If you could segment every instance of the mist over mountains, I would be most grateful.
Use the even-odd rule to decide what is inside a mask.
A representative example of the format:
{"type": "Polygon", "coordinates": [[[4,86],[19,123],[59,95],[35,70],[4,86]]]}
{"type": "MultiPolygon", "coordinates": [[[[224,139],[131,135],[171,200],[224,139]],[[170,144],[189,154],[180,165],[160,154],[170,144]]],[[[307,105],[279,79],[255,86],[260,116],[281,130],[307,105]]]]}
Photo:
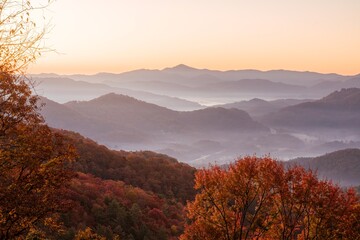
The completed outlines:
{"type": "Polygon", "coordinates": [[[319,129],[341,129],[360,130],[360,88],[349,88],[334,92],[327,96],[319,100],[307,102],[284,108],[277,112],[272,113],[264,117],[263,122],[268,123],[268,125],[282,127],[301,129],[312,129],[310,130],[319,129]]]}
{"type": "Polygon", "coordinates": [[[64,104],[59,104],[45,98],[41,100],[46,104],[42,112],[48,124],[53,127],[76,131],[88,137],[92,138],[113,148],[132,150],[154,150],[178,157],[184,161],[191,161],[203,156],[204,153],[218,151],[223,144],[226,149],[230,149],[227,142],[234,141],[234,145],[241,144],[240,139],[233,141],[239,136],[243,136],[242,142],[248,137],[260,134],[270,134],[270,129],[255,121],[244,111],[236,109],[212,108],[187,112],[174,111],[169,109],[137,100],[128,96],[113,94],[108,94],[90,101],[76,102],[71,102],[64,104]]]}
{"type": "MultiPolygon", "coordinates": [[[[100,73],[93,75],[68,75],[64,76],[53,74],[39,74],[31,76],[38,81],[44,83],[39,88],[43,90],[45,96],[53,100],[64,102],[74,100],[88,100],[112,92],[128,95],[146,101],[164,106],[165,99],[156,101],[152,100],[155,94],[157,98],[166,96],[175,97],[193,102],[188,109],[181,109],[177,107],[182,105],[175,104],[171,108],[175,110],[193,110],[201,108],[195,103],[202,103],[208,105],[223,104],[243,100],[249,100],[253,98],[262,98],[266,100],[274,100],[282,98],[309,99],[320,98],[342,88],[360,87],[360,75],[346,76],[335,74],[325,74],[310,72],[304,72],[281,70],[264,71],[252,70],[238,70],[222,71],[203,69],[197,69],[181,64],[174,67],[161,70],[152,70],[142,69],[118,74],[110,73],[100,73]],[[46,94],[52,89],[51,84],[58,78],[67,78],[89,84],[84,88],[83,93],[78,94],[72,98],[65,93],[57,92],[57,100],[50,94],[46,94]],[[152,93],[152,98],[147,94],[152,93]],[[101,82],[101,86],[95,84],[101,82]]],[[[79,86],[80,83],[68,82],[65,85],[79,86]]]]}
{"type": "Polygon", "coordinates": [[[359,124],[360,90],[356,88],[360,82],[360,75],[350,76],[279,70],[268,71],[246,70],[220,71],[197,69],[184,65],[180,65],[162,70],[149,70],[143,69],[119,74],[103,73],[92,75],[72,75],[64,76],[52,74],[33,75],[37,93],[44,96],[42,100],[46,105],[41,112],[50,126],[78,132],[114,149],[135,150],[150,150],[164,153],[196,166],[206,165],[215,162],[222,164],[233,160],[239,156],[250,154],[268,154],[283,159],[314,156],[342,149],[360,147],[359,124]]]}
{"type": "Polygon", "coordinates": [[[203,108],[199,103],[193,102],[178,98],[164,95],[160,95],[149,92],[140,91],[122,88],[113,87],[100,83],[91,83],[84,81],[77,81],[66,77],[66,78],[54,75],[54,77],[33,77],[33,81],[35,82],[35,89],[38,94],[60,103],[77,100],[89,100],[110,93],[114,92],[134,97],[138,99],[172,109],[183,110],[193,110],[203,108]]]}

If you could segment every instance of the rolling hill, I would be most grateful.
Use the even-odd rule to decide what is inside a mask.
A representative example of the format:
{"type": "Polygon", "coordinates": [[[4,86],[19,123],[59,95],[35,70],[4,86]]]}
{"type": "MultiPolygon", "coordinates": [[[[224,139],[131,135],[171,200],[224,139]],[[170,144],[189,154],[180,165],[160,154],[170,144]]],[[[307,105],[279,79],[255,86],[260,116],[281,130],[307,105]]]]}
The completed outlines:
{"type": "Polygon", "coordinates": [[[301,103],[310,101],[311,100],[301,99],[283,99],[268,101],[262,99],[256,98],[246,101],[241,101],[227,104],[219,105],[218,106],[218,107],[229,108],[235,108],[243,110],[247,112],[253,117],[260,117],[273,112],[276,112],[281,109],[288,106],[295,105],[301,103]]]}
{"type": "Polygon", "coordinates": [[[74,171],[86,173],[106,180],[119,180],[131,185],[167,198],[175,198],[184,203],[188,200],[194,198],[195,194],[194,188],[193,190],[195,169],[184,163],[180,163],[175,159],[166,155],[148,151],[131,152],[110,150],[104,146],[99,144],[92,140],[84,137],[79,134],[70,131],[60,130],[55,130],[65,136],[66,140],[74,146],[79,156],[78,160],[73,165],[74,171]]]}
{"type": "Polygon", "coordinates": [[[175,111],[126,96],[112,93],[89,101],[75,101],[64,104],[59,104],[45,100],[46,104],[42,111],[46,121],[50,126],[78,132],[112,148],[130,150],[152,150],[166,153],[175,152],[174,156],[183,161],[193,161],[197,159],[202,159],[201,164],[210,160],[202,156],[216,157],[212,153],[220,151],[213,145],[225,146],[224,151],[231,149],[231,155],[225,154],[226,158],[232,159],[238,153],[240,148],[246,148],[250,152],[256,151],[253,146],[249,148],[249,141],[258,141],[257,135],[270,133],[268,128],[255,121],[244,111],[236,109],[212,108],[186,112],[175,111]]]}
{"type": "Polygon", "coordinates": [[[184,204],[189,200],[193,200],[195,196],[194,181],[194,176],[196,169],[165,155],[149,151],[137,152],[115,151],[98,144],[92,140],[84,137],[77,133],[56,129],[52,129],[63,136],[64,141],[72,145],[78,153],[78,159],[70,164],[70,168],[74,171],[74,176],[60,197],[65,205],[68,206],[67,211],[62,213],[60,217],[62,224],[62,231],[51,233],[58,239],[70,240],[75,238],[76,233],[89,227],[96,233],[109,239],[115,239],[119,237],[126,239],[175,239],[182,233],[185,219],[184,210],[184,204]]]}
{"type": "Polygon", "coordinates": [[[151,93],[144,91],[136,91],[124,88],[111,87],[105,84],[95,83],[91,83],[83,81],[78,81],[68,78],[57,77],[56,75],[38,75],[32,79],[35,81],[35,91],[40,95],[57,102],[62,103],[73,101],[80,101],[89,100],[113,92],[137,98],[137,99],[156,104],[171,109],[184,111],[195,110],[203,108],[200,104],[182,99],[168,96],[151,93]]]}
{"type": "Polygon", "coordinates": [[[269,80],[261,79],[240,79],[242,80],[230,81],[224,81],[220,83],[210,84],[212,85],[203,86],[202,89],[206,91],[213,91],[215,90],[219,92],[232,92],[253,93],[282,93],[292,93],[300,91],[305,91],[306,87],[300,86],[292,85],[279,82],[274,82],[269,80]]]}
{"type": "Polygon", "coordinates": [[[341,129],[349,129],[360,130],[360,89],[356,88],[351,88],[349,89],[344,89],[334,92],[327,96],[319,100],[300,104],[284,108],[277,112],[269,114],[263,117],[262,122],[270,126],[300,129],[322,129],[326,128],[341,129]]]}
{"type": "Polygon", "coordinates": [[[317,84],[311,87],[311,91],[315,92],[318,94],[323,94],[321,95],[329,94],[334,91],[339,90],[343,88],[360,88],[360,75],[356,75],[347,78],[341,81],[324,81],[317,84]]]}
{"type": "Polygon", "coordinates": [[[155,132],[159,131],[173,133],[180,133],[184,131],[204,131],[202,130],[213,131],[224,130],[225,124],[227,129],[233,131],[266,131],[266,128],[258,123],[253,121],[249,115],[244,111],[232,109],[231,110],[220,108],[210,108],[187,112],[180,112],[171,110],[152,104],[147,103],[127,96],[115,94],[108,94],[90,101],[76,102],[70,102],[63,105],[90,118],[105,123],[114,127],[118,126],[137,129],[148,132],[155,132]]]}
{"type": "Polygon", "coordinates": [[[343,186],[356,186],[360,185],[360,149],[344,149],[313,158],[299,158],[288,161],[287,164],[295,164],[300,165],[307,169],[311,169],[317,172],[321,178],[330,180],[343,186]]]}

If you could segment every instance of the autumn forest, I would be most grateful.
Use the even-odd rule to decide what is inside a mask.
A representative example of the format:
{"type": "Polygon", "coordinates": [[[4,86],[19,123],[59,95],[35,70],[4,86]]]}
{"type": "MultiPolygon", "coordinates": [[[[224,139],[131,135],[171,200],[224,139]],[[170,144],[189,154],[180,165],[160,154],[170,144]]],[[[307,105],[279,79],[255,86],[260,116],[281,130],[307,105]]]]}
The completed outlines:
{"type": "MultiPolygon", "coordinates": [[[[44,52],[51,51],[44,43],[48,28],[36,26],[34,12],[47,8],[51,1],[39,6],[30,1],[0,0],[0,239],[39,239],[84,240],[88,239],[157,240],[175,239],[188,240],[242,240],[249,239],[314,240],[333,239],[353,240],[360,239],[360,154],[356,137],[359,117],[360,91],[356,88],[338,91],[318,100],[297,99],[285,102],[263,101],[266,106],[255,113],[255,109],[243,101],[248,108],[242,111],[235,107],[217,106],[210,108],[181,98],[192,91],[199,96],[217,94],[225,84],[217,84],[214,76],[206,75],[215,85],[195,93],[196,86],[181,89],[171,96],[164,96],[169,91],[146,93],[140,92],[152,87],[160,89],[161,82],[152,82],[142,89],[135,88],[135,81],[118,85],[129,94],[109,93],[88,102],[77,99],[61,104],[39,94],[37,77],[27,73],[29,65],[34,65],[44,52]],[[341,129],[341,134],[351,132],[351,139],[343,143],[344,148],[338,148],[339,141],[325,142],[334,144],[325,151],[314,150],[320,157],[302,157],[297,153],[305,153],[314,139],[301,142],[296,136],[315,131],[309,126],[315,122],[331,129],[341,129]],[[243,154],[242,150],[253,145],[256,150],[265,145],[272,146],[264,150],[275,149],[298,157],[285,162],[271,154],[243,154]],[[150,98],[159,102],[180,104],[197,110],[170,110],[171,106],[161,107],[144,101],[150,98]],[[345,118],[326,118],[334,109],[348,112],[345,118]],[[307,122],[300,122],[297,109],[306,116],[307,122]],[[345,130],[336,125],[342,121],[350,122],[345,130]],[[322,116],[314,120],[310,117],[315,111],[322,116]],[[138,100],[130,94],[140,94],[145,100],[138,100]],[[238,156],[230,161],[226,158],[235,152],[238,156]],[[142,149],[128,149],[141,143],[142,149]],[[329,149],[334,150],[327,154],[322,154],[329,149]],[[197,153],[190,152],[198,146],[197,153]],[[289,130],[296,129],[297,135],[289,130]],[[291,121],[283,120],[291,116],[291,121]],[[302,152],[296,151],[300,145],[302,152]],[[236,139],[241,143],[239,148],[236,139]]],[[[278,91],[297,91],[304,88],[277,83],[273,85],[267,81],[267,89],[271,86],[278,91]]],[[[64,81],[88,87],[93,83],[96,90],[105,89],[108,85],[64,78],[64,81]]],[[[54,84],[57,94],[61,93],[61,84],[55,84],[60,78],[43,77],[44,84],[54,84]]],[[[191,75],[187,66],[180,66],[174,70],[191,75]]],[[[332,132],[327,135],[322,132],[321,139],[334,137],[338,132],[332,132]]],[[[237,90],[230,86],[224,92],[234,95],[237,90]]],[[[179,77],[181,73],[165,76],[179,77]]],[[[169,82],[166,86],[176,86],[169,82]]]]}

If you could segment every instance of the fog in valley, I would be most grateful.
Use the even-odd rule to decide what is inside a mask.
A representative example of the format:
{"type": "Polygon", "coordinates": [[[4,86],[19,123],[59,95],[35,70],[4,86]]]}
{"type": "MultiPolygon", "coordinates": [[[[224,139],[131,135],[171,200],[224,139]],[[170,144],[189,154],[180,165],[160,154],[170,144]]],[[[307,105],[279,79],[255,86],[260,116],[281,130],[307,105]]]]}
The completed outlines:
{"type": "Polygon", "coordinates": [[[94,75],[70,75],[40,74],[31,76],[35,84],[37,93],[43,97],[44,106],[42,112],[48,124],[53,127],[76,131],[111,148],[133,151],[142,150],[151,150],[169,155],[194,166],[207,166],[212,163],[225,164],[241,156],[255,154],[259,156],[269,154],[273,157],[285,160],[301,157],[311,157],[342,149],[360,147],[360,80],[360,75],[350,76],[279,70],[269,71],[244,70],[220,71],[192,68],[185,65],[180,65],[162,70],[138,70],[119,74],[101,73],[94,75]]]}

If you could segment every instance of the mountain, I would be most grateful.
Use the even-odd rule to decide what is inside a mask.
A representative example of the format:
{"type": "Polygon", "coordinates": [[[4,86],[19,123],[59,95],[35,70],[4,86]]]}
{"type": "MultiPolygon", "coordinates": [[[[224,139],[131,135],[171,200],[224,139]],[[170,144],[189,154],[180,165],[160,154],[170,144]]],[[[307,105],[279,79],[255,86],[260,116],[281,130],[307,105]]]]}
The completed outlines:
{"type": "Polygon", "coordinates": [[[176,110],[180,110],[184,111],[195,110],[203,108],[200,104],[182,99],[163,95],[159,95],[143,91],[136,91],[124,88],[111,87],[105,84],[93,83],[82,81],[76,81],[70,78],[52,77],[34,77],[35,85],[35,91],[40,95],[57,102],[64,103],[70,101],[90,100],[105,94],[114,92],[129,96],[165,107],[176,110]]]}
{"type": "Polygon", "coordinates": [[[68,78],[58,77],[49,77],[39,78],[40,77],[31,79],[35,82],[35,89],[36,93],[40,95],[48,98],[58,102],[66,102],[70,100],[84,100],[93,98],[107,93],[112,91],[111,87],[104,84],[96,83],[90,83],[83,81],[76,81],[72,79],[68,78]]]}
{"type": "Polygon", "coordinates": [[[324,74],[313,72],[306,72],[283,70],[272,70],[268,71],[252,70],[231,70],[225,71],[202,69],[198,69],[187,66],[183,64],[181,64],[171,68],[165,68],[162,72],[171,73],[175,73],[193,77],[194,75],[204,74],[211,75],[223,81],[235,81],[243,79],[264,79],[276,82],[280,82],[290,84],[306,86],[310,86],[325,80],[331,81],[336,81],[347,78],[341,75],[335,74],[324,74]]]}
{"type": "Polygon", "coordinates": [[[141,101],[134,98],[123,95],[111,93],[89,101],[71,101],[63,105],[67,107],[97,121],[103,125],[111,126],[115,130],[119,128],[132,129],[140,129],[146,131],[157,131],[162,129],[171,128],[176,120],[178,112],[174,111],[152,104],[141,101]]]}
{"type": "Polygon", "coordinates": [[[190,111],[204,108],[206,107],[196,102],[183,99],[175,97],[171,97],[166,95],[161,95],[148,92],[144,91],[139,91],[122,88],[116,88],[114,92],[120,94],[129,96],[143,101],[165,107],[172,110],[181,111],[190,111]]]}
{"type": "Polygon", "coordinates": [[[180,97],[185,93],[194,91],[191,87],[185,86],[178,83],[169,82],[163,81],[129,81],[127,82],[105,82],[108,84],[112,86],[140,91],[146,91],[151,92],[157,94],[162,94],[162,95],[166,94],[172,96],[176,96],[180,97]]]}
{"type": "MultiPolygon", "coordinates": [[[[195,100],[199,103],[228,103],[246,99],[259,98],[268,99],[291,98],[318,98],[333,91],[346,87],[355,87],[359,86],[359,75],[353,76],[344,76],[336,74],[324,74],[312,72],[305,72],[281,70],[262,71],[256,70],[235,70],[223,71],[203,69],[199,69],[181,64],[174,67],[166,68],[161,70],[141,69],[120,73],[100,73],[93,75],[83,75],[79,74],[62,76],[51,74],[46,74],[32,75],[37,79],[56,78],[72,79],[81,82],[86,82],[96,84],[104,84],[91,89],[85,88],[77,91],[77,99],[69,99],[69,95],[59,87],[59,92],[54,88],[50,89],[51,95],[45,92],[44,96],[59,102],[65,102],[71,100],[89,100],[107,93],[114,92],[127,95],[127,91],[147,92],[148,94],[165,95],[163,100],[154,102],[151,97],[145,96],[138,94],[130,96],[176,110],[194,110],[202,107],[189,102],[195,100]],[[167,103],[165,96],[179,98],[167,103]],[[176,104],[183,99],[189,100],[188,102],[176,104]],[[125,92],[119,89],[128,89],[125,92]],[[111,91],[107,88],[112,88],[111,91]]],[[[68,88],[70,92],[74,90],[68,88]]]]}
{"type": "Polygon", "coordinates": [[[68,77],[78,80],[93,82],[113,82],[146,81],[162,81],[176,83],[181,85],[192,86],[192,81],[188,81],[194,77],[205,76],[211,76],[212,80],[216,79],[219,81],[235,81],[243,79],[265,79],[271,81],[295,85],[307,86],[311,86],[324,81],[339,81],[347,79],[349,77],[336,74],[325,74],[313,72],[306,72],[283,70],[272,70],[268,71],[250,70],[232,70],[224,71],[195,68],[182,64],[176,66],[163,69],[164,70],[157,70],[141,69],[117,74],[103,73],[92,75],[69,75],[68,77]]]}
{"type": "Polygon", "coordinates": [[[269,114],[263,117],[262,122],[275,127],[302,129],[322,129],[326,128],[341,129],[349,129],[360,130],[360,89],[356,88],[351,88],[349,89],[344,89],[334,92],[327,96],[321,99],[316,101],[303,103],[296,105],[284,108],[277,112],[269,114]]]}
{"type": "Polygon", "coordinates": [[[184,64],[181,64],[177,65],[171,68],[167,68],[163,69],[166,71],[177,72],[190,72],[197,71],[198,69],[188,66],[184,64]]]}
{"type": "Polygon", "coordinates": [[[240,79],[242,80],[231,81],[227,81],[206,86],[202,87],[207,91],[215,90],[219,91],[234,92],[261,93],[259,92],[284,93],[288,93],[300,91],[305,91],[306,88],[304,87],[271,81],[263,79],[240,79]]]}
{"type": "Polygon", "coordinates": [[[247,112],[253,117],[257,118],[273,112],[276,112],[281,109],[285,107],[309,101],[310,100],[300,99],[302,100],[296,99],[282,99],[270,101],[262,100],[264,99],[255,98],[250,100],[231,103],[228,104],[218,105],[218,107],[228,108],[235,108],[243,110],[247,112]]]}
{"type": "Polygon", "coordinates": [[[311,169],[317,172],[318,175],[322,178],[330,180],[343,186],[356,186],[360,185],[360,149],[344,149],[317,157],[313,158],[298,158],[289,161],[285,163],[293,165],[293,164],[302,166],[307,169],[311,169]]]}
{"type": "Polygon", "coordinates": [[[42,112],[49,126],[75,131],[80,133],[112,148],[134,150],[151,150],[166,153],[173,153],[180,161],[191,162],[195,165],[205,164],[213,158],[217,158],[219,149],[212,146],[221,146],[220,151],[228,151],[222,161],[232,159],[243,149],[249,153],[266,151],[266,148],[262,149],[262,145],[256,144],[252,141],[259,141],[258,135],[270,134],[269,129],[252,119],[246,112],[236,109],[212,108],[186,112],[175,111],[126,96],[112,93],[89,101],[75,101],[64,104],[58,104],[47,100],[48,104],[44,107],[42,112]],[[62,114],[66,112],[74,112],[73,118],[70,114],[62,114]]]}
{"type": "Polygon", "coordinates": [[[128,152],[111,150],[101,145],[90,139],[73,132],[62,130],[56,130],[65,136],[66,140],[74,146],[79,156],[78,160],[73,165],[74,171],[86,173],[104,179],[122,181],[128,184],[156,194],[162,196],[169,198],[175,198],[184,203],[189,200],[194,198],[195,192],[193,188],[194,182],[194,176],[196,169],[184,163],[180,163],[175,159],[166,155],[148,151],[128,152]]]}
{"type": "MultiPolygon", "coordinates": [[[[71,129],[77,129],[78,132],[83,132],[87,130],[88,136],[93,136],[94,131],[91,130],[101,127],[97,126],[97,123],[91,119],[74,110],[63,105],[48,99],[44,97],[40,97],[40,104],[45,105],[41,109],[41,113],[47,123],[50,123],[51,127],[62,129],[68,129],[69,121],[72,124],[71,129]]],[[[107,128],[104,125],[102,128],[107,128]]]]}
{"type": "Polygon", "coordinates": [[[242,132],[263,131],[267,131],[267,128],[256,122],[251,118],[249,114],[244,111],[238,109],[234,109],[216,108],[211,107],[206,109],[198,110],[190,112],[182,112],[179,117],[184,126],[190,126],[192,133],[200,130],[209,131],[238,131],[242,132]]]}
{"type": "Polygon", "coordinates": [[[358,88],[350,88],[348,89],[343,89],[340,91],[336,91],[318,101],[318,103],[322,103],[328,107],[331,108],[336,109],[340,109],[354,111],[360,111],[360,89],[358,88]]]}
{"type": "MultiPolygon", "coordinates": [[[[227,109],[219,107],[214,107],[188,112],[181,112],[175,111],[126,96],[112,93],[89,101],[77,101],[60,104],[44,99],[47,104],[42,111],[47,123],[53,127],[76,131],[101,143],[113,149],[134,150],[150,150],[169,155],[194,166],[204,166],[211,162],[224,163],[231,161],[241,154],[264,154],[271,153],[276,157],[290,158],[301,156],[312,156],[346,147],[356,147],[360,144],[357,130],[351,129],[345,131],[341,128],[326,128],[322,134],[316,135],[318,130],[311,129],[307,131],[282,131],[283,125],[270,130],[265,126],[253,120],[247,112],[233,108],[227,109]]],[[[273,102],[280,105],[288,103],[282,100],[273,102]]],[[[323,101],[328,102],[334,97],[330,96],[323,101]]],[[[253,102],[267,103],[261,100],[254,100],[253,102]]]]}
{"type": "Polygon", "coordinates": [[[214,77],[208,74],[206,75],[200,75],[192,77],[187,80],[183,80],[180,82],[176,82],[172,79],[167,81],[163,80],[159,81],[140,80],[111,82],[105,82],[112,86],[142,91],[148,91],[157,94],[165,94],[182,98],[187,98],[196,96],[206,98],[216,97],[225,98],[231,96],[235,96],[239,98],[243,97],[261,96],[267,98],[278,98],[299,97],[301,92],[302,97],[308,96],[307,88],[303,86],[292,85],[279,82],[275,82],[263,79],[245,79],[230,81],[221,81],[214,77]]]}
{"type": "MultiPolygon", "coordinates": [[[[193,200],[195,196],[194,179],[196,169],[165,155],[147,151],[131,152],[111,150],[95,142],[76,133],[62,130],[54,129],[54,131],[61,134],[65,142],[71,144],[78,153],[78,159],[69,166],[76,173],[61,197],[64,203],[69,204],[70,208],[60,216],[64,226],[56,239],[74,239],[76,232],[89,227],[96,233],[109,239],[115,239],[115,235],[124,239],[176,239],[181,233],[185,222],[184,205],[187,201],[193,200]]],[[[90,239],[89,236],[83,239],[90,239]]]]}
{"type": "Polygon", "coordinates": [[[57,103],[48,99],[41,97],[41,103],[45,105],[42,107],[41,112],[47,124],[52,127],[60,129],[71,130],[78,132],[88,137],[95,139],[99,141],[116,141],[121,143],[123,139],[128,143],[141,143],[148,140],[147,135],[142,132],[135,129],[132,129],[125,126],[118,125],[115,130],[112,125],[107,123],[105,120],[103,121],[90,117],[85,114],[79,112],[66,106],[66,105],[57,103]]]}
{"type": "Polygon", "coordinates": [[[204,130],[214,131],[227,129],[231,131],[266,131],[266,128],[255,122],[251,118],[246,112],[234,109],[214,108],[210,108],[187,112],[179,112],[171,110],[152,104],[147,103],[127,96],[115,94],[108,94],[87,102],[69,102],[64,105],[90,118],[105,122],[109,125],[131,128],[148,132],[151,131],[161,131],[164,133],[175,133],[192,131],[206,131],[204,130]]]}
{"type": "Polygon", "coordinates": [[[317,93],[315,94],[320,94],[325,95],[323,94],[328,94],[334,91],[339,90],[343,88],[360,88],[360,75],[356,75],[347,78],[341,81],[324,81],[319,83],[315,85],[310,88],[310,91],[315,92],[317,93]]]}

